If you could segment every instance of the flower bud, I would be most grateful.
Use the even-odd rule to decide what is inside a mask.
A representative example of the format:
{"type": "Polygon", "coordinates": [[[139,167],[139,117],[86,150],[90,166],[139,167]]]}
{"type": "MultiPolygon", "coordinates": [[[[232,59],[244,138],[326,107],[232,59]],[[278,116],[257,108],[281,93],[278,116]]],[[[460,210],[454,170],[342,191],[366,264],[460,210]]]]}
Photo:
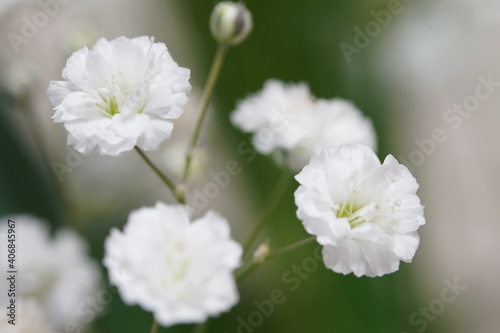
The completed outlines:
{"type": "Polygon", "coordinates": [[[230,45],[235,45],[240,43],[248,36],[252,29],[252,16],[243,3],[235,3],[228,1],[224,1],[217,4],[212,13],[210,21],[210,26],[213,37],[219,42],[230,45]]]}
{"type": "Polygon", "coordinates": [[[269,242],[267,239],[264,243],[260,244],[256,251],[254,252],[253,257],[253,261],[257,263],[264,263],[268,258],[270,254],[270,249],[269,242]]]}

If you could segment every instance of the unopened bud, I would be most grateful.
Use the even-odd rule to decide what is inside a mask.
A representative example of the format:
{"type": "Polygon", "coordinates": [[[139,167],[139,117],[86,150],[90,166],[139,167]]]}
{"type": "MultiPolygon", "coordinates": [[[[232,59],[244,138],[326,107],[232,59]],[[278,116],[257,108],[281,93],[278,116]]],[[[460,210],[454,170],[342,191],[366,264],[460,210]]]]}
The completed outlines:
{"type": "Polygon", "coordinates": [[[185,184],[181,183],[175,189],[175,196],[178,198],[185,198],[186,195],[188,190],[187,186],[185,184]]]}
{"type": "Polygon", "coordinates": [[[212,13],[210,21],[210,26],[213,37],[219,42],[230,45],[235,45],[240,43],[248,36],[252,29],[252,16],[244,4],[227,1],[224,1],[217,4],[212,13]]]}
{"type": "Polygon", "coordinates": [[[264,263],[268,258],[270,254],[270,250],[269,241],[266,241],[260,245],[254,253],[253,256],[253,261],[257,263],[264,263]]]}

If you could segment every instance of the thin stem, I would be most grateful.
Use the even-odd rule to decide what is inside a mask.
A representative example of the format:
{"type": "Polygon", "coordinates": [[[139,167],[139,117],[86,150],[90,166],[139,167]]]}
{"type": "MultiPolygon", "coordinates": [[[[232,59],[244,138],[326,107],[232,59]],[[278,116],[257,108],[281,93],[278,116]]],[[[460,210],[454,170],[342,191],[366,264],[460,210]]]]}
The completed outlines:
{"type": "Polygon", "coordinates": [[[219,44],[207,79],[199,107],[198,112],[198,119],[187,151],[184,170],[182,179],[182,183],[186,183],[188,177],[194,151],[198,143],[199,138],[202,126],[208,110],[208,106],[211,98],[223,63],[229,46],[223,44],[219,44]]]}
{"type": "Polygon", "coordinates": [[[269,216],[275,208],[277,204],[284,194],[290,182],[289,182],[291,174],[288,170],[284,170],[282,175],[271,196],[267,201],[267,204],[258,219],[253,229],[248,238],[244,244],[244,252],[246,253],[263,227],[269,216]]]}
{"type": "Polygon", "coordinates": [[[193,329],[193,333],[203,333],[207,332],[209,326],[210,318],[203,323],[198,325],[196,325],[193,329]]]}
{"type": "Polygon", "coordinates": [[[246,264],[238,270],[236,271],[235,278],[237,282],[239,282],[250,273],[255,269],[262,263],[252,260],[246,264]]]}
{"type": "Polygon", "coordinates": [[[315,241],[316,237],[312,236],[307,238],[287,246],[272,252],[268,256],[266,261],[259,262],[252,260],[238,270],[235,275],[235,279],[239,282],[250,273],[258,267],[267,262],[267,261],[280,255],[315,241]]]}
{"type": "Polygon", "coordinates": [[[268,259],[270,259],[295,249],[313,242],[316,240],[316,236],[312,236],[307,238],[287,246],[272,252],[269,256],[268,259]]]}
{"type": "Polygon", "coordinates": [[[25,114],[28,126],[32,135],[34,147],[39,151],[44,168],[49,178],[53,182],[55,194],[58,198],[59,203],[58,213],[59,223],[64,224],[69,224],[69,221],[76,221],[73,217],[69,216],[69,212],[73,211],[73,205],[67,192],[67,188],[61,185],[62,180],[54,174],[53,170],[48,166],[51,166],[55,159],[56,151],[48,149],[46,140],[47,136],[40,125],[42,122],[39,118],[39,113],[35,112],[33,101],[31,95],[32,91],[29,91],[19,98],[18,102],[21,109],[25,114]]]}
{"type": "Polygon", "coordinates": [[[158,322],[154,319],[153,318],[153,323],[151,328],[150,333],[157,333],[159,328],[158,322]]]}
{"type": "Polygon", "coordinates": [[[176,185],[159,169],[152,162],[144,153],[141,149],[136,146],[135,145],[135,149],[145,162],[160,178],[171,191],[178,201],[182,203],[183,201],[178,196],[176,192],[176,185]]]}

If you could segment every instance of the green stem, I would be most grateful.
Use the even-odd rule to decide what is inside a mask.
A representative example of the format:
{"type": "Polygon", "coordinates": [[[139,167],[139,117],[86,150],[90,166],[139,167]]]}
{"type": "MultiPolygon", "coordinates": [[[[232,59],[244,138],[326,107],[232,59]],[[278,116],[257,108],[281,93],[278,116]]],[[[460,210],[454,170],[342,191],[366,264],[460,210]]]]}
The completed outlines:
{"type": "Polygon", "coordinates": [[[258,219],[253,229],[248,238],[244,244],[244,252],[247,253],[252,244],[267,220],[269,216],[273,211],[277,204],[284,194],[290,182],[289,182],[291,174],[288,170],[284,170],[282,175],[271,196],[267,201],[267,204],[258,219]]]}
{"type": "Polygon", "coordinates": [[[316,240],[316,236],[312,236],[282,248],[272,252],[267,259],[271,259],[275,257],[303,246],[313,242],[316,240]]]}
{"type": "Polygon", "coordinates": [[[75,219],[68,213],[74,211],[74,205],[68,192],[66,187],[62,185],[62,181],[55,175],[51,167],[50,167],[55,160],[56,151],[48,149],[46,140],[47,136],[40,124],[43,122],[39,119],[39,114],[35,110],[32,97],[31,96],[32,91],[29,91],[19,98],[18,102],[21,109],[25,114],[28,126],[32,135],[34,145],[40,154],[43,166],[49,179],[54,183],[54,190],[59,202],[58,213],[58,222],[62,225],[73,224],[72,227],[77,227],[74,223],[75,219]]]}
{"type": "Polygon", "coordinates": [[[268,256],[266,261],[259,262],[252,260],[242,267],[236,272],[235,277],[236,281],[239,282],[250,273],[258,267],[265,263],[269,260],[290,251],[315,241],[317,237],[312,236],[307,238],[287,246],[272,252],[268,256]]]}
{"type": "Polygon", "coordinates": [[[160,178],[171,191],[177,200],[181,203],[183,203],[183,198],[181,198],[177,195],[176,190],[176,186],[159,168],[155,166],[152,162],[144,153],[141,149],[136,146],[135,145],[135,149],[145,162],[160,178]]]}
{"type": "Polygon", "coordinates": [[[235,278],[238,283],[240,281],[245,277],[260,265],[261,263],[252,260],[246,264],[242,267],[236,271],[235,278]]]}
{"type": "Polygon", "coordinates": [[[158,322],[154,319],[153,318],[153,323],[151,328],[150,333],[157,333],[159,328],[158,322]]]}
{"type": "Polygon", "coordinates": [[[188,178],[194,152],[198,142],[202,126],[206,117],[210,100],[213,94],[214,89],[226,55],[229,47],[223,44],[219,44],[207,79],[198,111],[198,119],[186,154],[185,167],[182,178],[182,183],[185,184],[188,178]]]}

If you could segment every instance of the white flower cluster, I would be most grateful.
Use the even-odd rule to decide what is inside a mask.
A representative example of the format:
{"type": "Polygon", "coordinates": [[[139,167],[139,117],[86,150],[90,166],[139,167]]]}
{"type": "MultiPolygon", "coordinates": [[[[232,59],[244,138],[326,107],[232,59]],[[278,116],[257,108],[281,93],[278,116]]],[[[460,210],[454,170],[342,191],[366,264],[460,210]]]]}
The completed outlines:
{"type": "Polygon", "coordinates": [[[324,246],[323,257],[326,266],[336,272],[347,274],[352,272],[357,276],[379,276],[396,271],[399,266],[399,261],[411,262],[419,243],[418,228],[425,223],[423,208],[417,195],[418,184],[407,168],[397,162],[392,155],[387,156],[382,165],[375,153],[365,146],[359,145],[354,148],[326,148],[313,156],[310,162],[296,177],[300,185],[295,194],[295,201],[298,208],[297,215],[302,221],[307,232],[316,236],[319,243],[324,246]]]}
{"type": "Polygon", "coordinates": [[[273,153],[278,160],[284,162],[292,171],[300,171],[309,161],[313,153],[318,153],[323,147],[336,146],[351,146],[361,143],[375,149],[376,145],[376,136],[371,121],[362,114],[351,102],[337,98],[329,100],[314,98],[305,83],[293,84],[286,84],[277,80],[268,80],[261,91],[241,101],[231,116],[232,122],[246,132],[253,133],[253,144],[260,153],[267,155],[273,153]]]}
{"type": "MultiPolygon", "coordinates": [[[[307,232],[315,236],[323,247],[323,256],[326,266],[336,272],[361,276],[379,276],[396,271],[400,261],[411,262],[419,243],[417,229],[424,224],[423,208],[417,195],[418,184],[410,172],[390,155],[381,163],[374,152],[376,137],[372,124],[351,102],[340,99],[315,99],[305,84],[285,84],[276,80],[268,80],[262,91],[240,102],[231,117],[232,122],[243,130],[252,133],[255,149],[264,154],[270,154],[293,171],[302,171],[295,177],[300,184],[295,194],[297,213],[307,232]]],[[[124,302],[130,305],[136,304],[153,313],[157,322],[164,326],[182,323],[201,323],[230,309],[239,299],[233,272],[239,267],[243,252],[241,246],[231,239],[229,223],[212,210],[191,222],[188,206],[157,203],[155,207],[141,208],[131,213],[122,232],[114,228],[105,243],[104,264],[108,270],[111,282],[117,286],[124,302]]],[[[85,48],[71,55],[63,72],[64,81],[51,81],[48,92],[55,109],[54,120],[64,124],[69,133],[68,143],[84,154],[97,147],[102,154],[117,155],[137,146],[147,150],[156,149],[162,140],[170,136],[173,119],[181,116],[189,89],[189,69],[181,68],[173,61],[164,45],[146,37],[130,39],[121,37],[109,42],[101,38],[91,50],[85,48]]],[[[53,249],[45,245],[35,246],[36,253],[25,253],[24,290],[28,295],[44,295],[42,300],[49,309],[58,309],[59,318],[67,318],[74,303],[60,309],[52,305],[61,298],[60,290],[52,290],[53,278],[48,272],[58,271],[61,279],[71,279],[82,282],[74,285],[88,290],[95,278],[88,264],[85,270],[78,269],[86,264],[77,255],[82,249],[70,246],[78,243],[71,234],[63,233],[57,236],[53,249]],[[44,259],[55,256],[65,267],[44,259]]],[[[24,235],[33,234],[33,244],[44,243],[48,236],[41,230],[24,235]]],[[[269,256],[269,247],[260,247],[253,259],[262,262],[269,256]]],[[[75,300],[82,295],[74,290],[75,300]]]]}
{"type": "MultiPolygon", "coordinates": [[[[86,245],[83,239],[74,232],[66,229],[57,231],[54,238],[50,237],[48,228],[42,221],[27,215],[8,217],[16,222],[16,231],[18,242],[16,257],[16,268],[19,273],[17,283],[17,296],[21,297],[30,305],[34,300],[43,311],[43,316],[52,329],[63,330],[68,323],[73,323],[84,326],[87,316],[82,316],[79,311],[85,308],[88,297],[95,297],[99,289],[101,279],[101,275],[96,263],[88,258],[86,245]]],[[[0,290],[6,290],[7,279],[0,279],[0,290]]],[[[6,235],[7,223],[0,225],[0,234],[6,235]]],[[[3,305],[7,300],[3,293],[0,297],[3,305]]],[[[8,220],[4,217],[3,222],[8,220]]],[[[27,308],[32,308],[27,304],[27,308]]]]}
{"type": "Polygon", "coordinates": [[[138,304],[147,310],[153,312],[157,321],[165,326],[181,323],[200,323],[205,321],[208,316],[214,316],[226,311],[236,304],[239,298],[232,272],[240,265],[242,247],[230,238],[230,230],[228,222],[218,214],[210,211],[204,216],[191,222],[185,206],[173,206],[157,203],[155,207],[140,209],[131,213],[123,232],[114,229],[106,241],[106,254],[103,262],[109,271],[111,281],[117,286],[124,301],[128,304],[138,304]],[[123,274],[129,278],[123,279],[123,274]]]}
{"type": "Polygon", "coordinates": [[[183,106],[187,101],[187,94],[191,88],[189,82],[190,70],[178,66],[163,43],[154,43],[152,38],[144,36],[131,39],[120,37],[111,41],[103,39],[98,40],[91,50],[84,48],[74,53],[68,60],[62,74],[65,81],[51,81],[48,90],[50,99],[55,108],[54,121],[63,123],[68,132],[68,143],[81,153],[89,153],[96,145],[101,154],[116,156],[137,146],[146,150],[156,150],[160,143],[170,136],[173,128],[172,119],[178,118],[183,113],[183,106]]]}
{"type": "Polygon", "coordinates": [[[324,246],[323,255],[326,266],[337,272],[346,274],[352,272],[357,276],[378,276],[398,270],[400,260],[410,262],[418,246],[417,228],[424,223],[423,208],[416,194],[418,185],[408,169],[397,162],[392,156],[388,156],[382,166],[373,150],[376,144],[376,136],[372,125],[351,102],[339,99],[326,100],[313,98],[305,84],[294,84],[288,85],[276,80],[268,80],[262,91],[241,101],[232,115],[232,122],[246,132],[253,133],[253,143],[257,150],[264,154],[272,154],[294,171],[302,171],[295,177],[301,185],[295,193],[295,200],[298,207],[297,215],[309,233],[316,236],[319,243],[324,246]]]}
{"type": "MultiPolygon", "coordinates": [[[[180,323],[200,323],[231,308],[239,299],[233,272],[240,265],[242,247],[230,238],[229,223],[215,212],[209,212],[203,217],[191,222],[188,213],[188,208],[183,206],[169,206],[159,203],[153,208],[143,208],[131,213],[123,233],[114,229],[106,242],[105,265],[108,269],[111,282],[117,286],[124,301],[128,304],[139,304],[145,309],[154,313],[156,320],[165,327],[180,323]]],[[[157,149],[162,140],[170,136],[173,126],[171,120],[181,115],[191,87],[188,82],[190,71],[177,65],[170,56],[165,45],[146,37],[130,39],[121,37],[111,41],[99,40],[91,50],[84,48],[74,53],[68,60],[62,76],[68,81],[52,81],[47,92],[55,108],[54,121],[63,122],[68,132],[68,143],[81,153],[89,153],[96,145],[102,154],[114,156],[138,146],[146,150],[157,149]]]]}

